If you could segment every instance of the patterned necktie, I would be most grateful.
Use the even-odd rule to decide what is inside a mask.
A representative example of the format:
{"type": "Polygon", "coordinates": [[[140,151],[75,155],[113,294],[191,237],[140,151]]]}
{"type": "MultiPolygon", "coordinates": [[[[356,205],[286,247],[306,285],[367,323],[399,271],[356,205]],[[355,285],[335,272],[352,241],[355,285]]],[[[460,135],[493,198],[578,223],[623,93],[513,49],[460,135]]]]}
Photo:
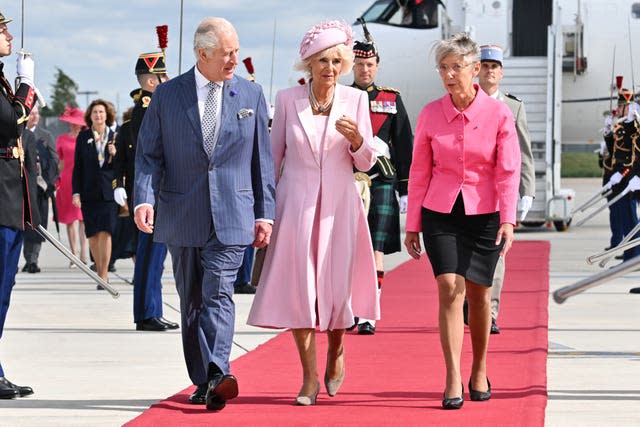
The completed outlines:
{"type": "Polygon", "coordinates": [[[215,143],[215,138],[216,118],[218,107],[218,100],[217,91],[219,87],[216,83],[210,82],[206,85],[210,88],[205,103],[205,107],[202,122],[203,141],[205,150],[208,156],[211,156],[215,143]]]}

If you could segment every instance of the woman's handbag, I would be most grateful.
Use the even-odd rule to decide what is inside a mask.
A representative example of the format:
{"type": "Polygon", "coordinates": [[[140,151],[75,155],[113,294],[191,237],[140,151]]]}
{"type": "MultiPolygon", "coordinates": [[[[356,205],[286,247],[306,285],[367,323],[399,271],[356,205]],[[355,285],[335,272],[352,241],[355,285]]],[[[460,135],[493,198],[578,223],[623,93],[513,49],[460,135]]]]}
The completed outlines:
{"type": "Polygon", "coordinates": [[[362,172],[355,172],[354,176],[356,187],[361,198],[363,202],[366,214],[368,214],[369,209],[371,200],[370,190],[371,184],[371,179],[366,173],[362,172]]]}
{"type": "Polygon", "coordinates": [[[256,286],[258,285],[266,254],[267,248],[268,247],[258,248],[255,254],[250,283],[251,285],[256,286]]]}

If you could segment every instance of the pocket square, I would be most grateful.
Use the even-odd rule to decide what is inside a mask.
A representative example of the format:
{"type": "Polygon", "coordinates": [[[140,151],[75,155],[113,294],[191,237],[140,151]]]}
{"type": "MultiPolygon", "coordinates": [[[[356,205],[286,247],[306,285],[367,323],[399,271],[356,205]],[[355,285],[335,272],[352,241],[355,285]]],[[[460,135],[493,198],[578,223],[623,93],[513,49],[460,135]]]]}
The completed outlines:
{"type": "Polygon", "coordinates": [[[239,110],[237,114],[238,119],[241,119],[252,116],[254,113],[253,109],[247,109],[243,108],[239,110]]]}

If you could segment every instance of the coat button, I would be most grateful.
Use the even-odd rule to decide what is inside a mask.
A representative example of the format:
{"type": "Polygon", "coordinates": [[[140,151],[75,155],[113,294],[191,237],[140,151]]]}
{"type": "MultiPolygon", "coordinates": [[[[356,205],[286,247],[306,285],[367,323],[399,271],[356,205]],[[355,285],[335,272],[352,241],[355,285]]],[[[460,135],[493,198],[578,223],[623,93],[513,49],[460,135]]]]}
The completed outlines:
{"type": "Polygon", "coordinates": [[[458,135],[457,139],[460,140],[464,139],[463,138],[463,136],[462,135],[458,135]]]}

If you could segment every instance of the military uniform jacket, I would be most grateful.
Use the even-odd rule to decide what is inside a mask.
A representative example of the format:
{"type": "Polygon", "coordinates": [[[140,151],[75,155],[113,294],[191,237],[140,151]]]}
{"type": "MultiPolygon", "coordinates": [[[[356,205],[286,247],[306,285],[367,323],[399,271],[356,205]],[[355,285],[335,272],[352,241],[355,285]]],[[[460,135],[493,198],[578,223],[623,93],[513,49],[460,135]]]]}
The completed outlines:
{"type": "MultiPolygon", "coordinates": [[[[634,148],[640,135],[640,124],[635,120],[629,121],[623,120],[618,120],[613,127],[612,132],[604,136],[605,143],[609,151],[609,156],[603,160],[605,170],[605,174],[611,175],[616,172],[624,173],[628,169],[635,169],[639,174],[635,152],[634,148]]],[[[636,173],[628,173],[620,185],[614,186],[620,191],[626,187],[626,183],[630,177],[636,173]]]]}
{"type": "Polygon", "coordinates": [[[519,142],[521,154],[521,170],[519,190],[520,196],[530,196],[535,197],[535,164],[532,152],[530,135],[527,122],[526,114],[523,102],[518,98],[510,94],[506,94],[499,91],[498,95],[498,99],[506,103],[509,107],[513,115],[519,142]]]}
{"type": "Polygon", "coordinates": [[[18,142],[17,140],[24,130],[28,116],[35,100],[35,96],[31,87],[25,84],[20,84],[15,96],[2,71],[4,64],[0,63],[0,202],[3,206],[0,210],[0,226],[24,230],[26,221],[30,222],[35,226],[39,224],[39,216],[35,208],[36,198],[35,183],[30,183],[28,171],[35,172],[35,156],[31,150],[27,151],[25,146],[24,161],[24,169],[22,166],[19,157],[14,157],[10,153],[17,152],[18,142]]]}
{"type": "Polygon", "coordinates": [[[133,197],[135,165],[136,147],[137,138],[144,115],[151,99],[152,93],[141,89],[133,92],[135,104],[132,113],[131,119],[122,125],[116,137],[116,146],[117,152],[114,162],[114,171],[116,179],[115,187],[121,187],[125,188],[127,195],[127,202],[130,214],[133,216],[134,210],[134,195],[133,197]]]}
{"type": "MultiPolygon", "coordinates": [[[[378,137],[388,145],[392,164],[396,173],[395,183],[400,196],[407,195],[407,187],[413,148],[413,136],[410,122],[399,92],[395,89],[372,84],[366,89],[369,99],[370,114],[374,136],[378,137]]],[[[381,172],[379,161],[372,169],[368,171],[369,176],[381,172]]],[[[354,82],[353,87],[357,87],[354,82]]]]}

